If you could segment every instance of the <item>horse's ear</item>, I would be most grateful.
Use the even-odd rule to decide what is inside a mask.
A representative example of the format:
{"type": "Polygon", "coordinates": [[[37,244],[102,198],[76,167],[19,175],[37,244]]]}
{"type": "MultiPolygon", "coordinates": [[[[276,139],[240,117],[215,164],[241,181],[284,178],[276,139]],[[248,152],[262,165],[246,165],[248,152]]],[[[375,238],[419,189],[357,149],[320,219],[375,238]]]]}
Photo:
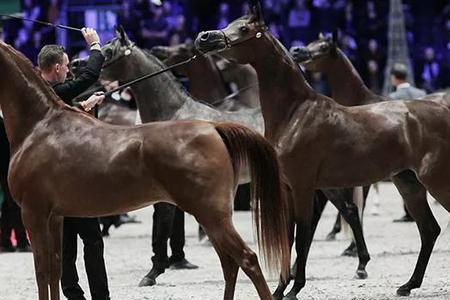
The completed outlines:
{"type": "Polygon", "coordinates": [[[250,8],[250,13],[254,16],[254,20],[259,23],[262,24],[264,24],[265,23],[261,4],[259,0],[250,0],[249,4],[250,8]]]}
{"type": "Polygon", "coordinates": [[[122,25],[116,25],[115,28],[116,35],[119,39],[121,43],[123,46],[127,46],[131,44],[131,42],[128,37],[128,36],[125,31],[122,25]]]}
{"type": "Polygon", "coordinates": [[[336,29],[334,29],[332,33],[332,43],[337,46],[338,42],[338,30],[336,29]]]}

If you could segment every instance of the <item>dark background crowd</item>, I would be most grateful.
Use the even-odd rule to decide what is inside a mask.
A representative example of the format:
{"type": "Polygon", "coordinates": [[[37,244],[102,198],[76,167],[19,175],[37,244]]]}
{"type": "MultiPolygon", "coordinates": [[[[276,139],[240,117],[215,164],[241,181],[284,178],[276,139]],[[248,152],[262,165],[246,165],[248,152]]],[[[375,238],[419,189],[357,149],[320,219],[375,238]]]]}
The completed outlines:
{"type": "MultiPolygon", "coordinates": [[[[148,48],[157,45],[175,45],[194,38],[201,30],[221,28],[234,19],[244,14],[247,8],[247,2],[243,0],[224,1],[216,0],[164,0],[162,6],[155,5],[156,0],[21,0],[20,4],[25,17],[81,27],[85,25],[96,28],[105,40],[113,37],[113,28],[116,23],[121,23],[138,46],[148,48]]],[[[389,0],[364,1],[348,0],[261,0],[264,7],[266,21],[272,33],[287,46],[306,44],[317,38],[319,32],[329,32],[337,28],[340,29],[341,47],[352,61],[368,85],[376,92],[380,92],[382,88],[387,51],[389,0]]],[[[414,67],[415,79],[417,86],[431,92],[450,86],[450,3],[446,0],[404,0],[403,4],[409,49],[414,67]]],[[[51,28],[28,22],[12,20],[4,22],[4,39],[22,52],[35,62],[39,50],[44,44],[57,43],[65,45],[70,55],[76,55],[85,48],[79,34],[51,28]]],[[[319,75],[312,78],[313,84],[320,90],[322,82],[319,75]]]]}

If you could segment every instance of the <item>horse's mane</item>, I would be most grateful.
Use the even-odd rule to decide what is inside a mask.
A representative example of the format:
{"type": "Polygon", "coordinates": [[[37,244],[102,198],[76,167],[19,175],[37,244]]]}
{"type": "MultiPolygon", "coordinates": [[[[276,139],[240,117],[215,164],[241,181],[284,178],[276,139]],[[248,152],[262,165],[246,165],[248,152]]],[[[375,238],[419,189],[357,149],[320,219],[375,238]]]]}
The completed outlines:
{"type": "MultiPolygon", "coordinates": [[[[217,109],[215,107],[208,103],[199,99],[194,99],[178,80],[176,78],[173,74],[172,72],[166,72],[157,76],[166,76],[169,85],[170,85],[179,91],[185,101],[196,101],[215,109],[217,109]]],[[[144,54],[148,60],[152,63],[163,69],[167,68],[167,66],[147,49],[141,49],[144,54]]]]}
{"type": "Polygon", "coordinates": [[[296,63],[292,56],[285,46],[276,38],[269,32],[267,33],[270,38],[278,47],[276,47],[277,50],[283,58],[286,63],[287,64],[292,67],[298,70],[301,75],[303,78],[304,83],[309,89],[313,91],[313,90],[306,79],[306,77],[305,73],[301,68],[298,63],[296,63]]]}
{"type": "Polygon", "coordinates": [[[75,111],[80,112],[80,110],[65,104],[54,91],[45,80],[41,77],[40,70],[32,64],[32,62],[22,53],[6,43],[1,43],[6,47],[7,53],[11,56],[19,71],[21,76],[28,81],[36,85],[37,89],[32,88],[36,91],[36,96],[40,97],[44,97],[51,101],[44,101],[48,104],[75,111]]]}

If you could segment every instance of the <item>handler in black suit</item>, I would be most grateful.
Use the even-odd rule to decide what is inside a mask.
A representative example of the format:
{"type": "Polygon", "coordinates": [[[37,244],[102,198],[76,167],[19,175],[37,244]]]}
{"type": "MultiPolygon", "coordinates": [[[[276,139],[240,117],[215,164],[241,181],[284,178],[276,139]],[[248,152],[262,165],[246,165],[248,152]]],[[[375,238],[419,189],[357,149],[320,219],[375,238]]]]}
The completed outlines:
{"type": "MultiPolygon", "coordinates": [[[[76,270],[77,244],[77,234],[83,241],[85,266],[91,295],[93,300],[109,300],[109,292],[105,265],[103,256],[104,246],[100,231],[98,218],[72,218],[66,217],[64,221],[62,259],[62,273],[61,284],[64,295],[70,300],[85,300],[84,293],[78,283],[79,278],[76,270]]],[[[99,38],[95,30],[82,28],[82,32],[85,39],[90,48],[90,54],[86,69],[78,77],[71,80],[66,80],[69,69],[69,59],[63,48],[58,45],[48,45],[43,47],[38,56],[38,61],[42,77],[50,83],[60,98],[69,105],[74,105],[71,100],[82,93],[98,80],[104,60],[101,50],[99,38]]],[[[77,104],[86,111],[90,111],[95,105],[100,103],[104,100],[104,95],[94,94],[87,100],[77,104]]]]}
{"type": "Polygon", "coordinates": [[[3,118],[0,118],[0,182],[4,196],[4,202],[2,203],[0,224],[1,236],[1,246],[0,248],[2,252],[12,252],[16,251],[23,252],[32,252],[26,235],[26,231],[23,224],[21,216],[21,209],[14,201],[9,191],[7,179],[10,157],[10,148],[5,129],[3,118]],[[13,247],[10,237],[11,237],[12,229],[14,229],[17,242],[17,247],[13,247]]]}

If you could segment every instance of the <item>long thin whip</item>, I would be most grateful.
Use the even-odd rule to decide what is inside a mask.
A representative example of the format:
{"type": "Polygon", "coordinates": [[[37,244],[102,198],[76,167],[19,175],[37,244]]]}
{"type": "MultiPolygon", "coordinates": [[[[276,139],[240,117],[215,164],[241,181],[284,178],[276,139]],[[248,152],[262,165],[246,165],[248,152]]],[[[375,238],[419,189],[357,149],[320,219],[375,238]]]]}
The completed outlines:
{"type": "Polygon", "coordinates": [[[125,88],[140,82],[149,78],[154,77],[165,72],[169,71],[173,69],[191,62],[191,61],[195,60],[197,56],[193,56],[193,57],[179,63],[173,65],[164,69],[146,75],[125,83],[118,87],[105,93],[105,96],[109,96],[114,93],[125,88]]]}
{"type": "Polygon", "coordinates": [[[48,26],[56,28],[60,28],[63,29],[76,31],[81,32],[81,30],[82,29],[69,26],[57,24],[55,24],[48,22],[26,18],[21,16],[14,15],[0,14],[0,17],[4,18],[2,19],[9,18],[15,19],[32,22],[39,24],[48,26]]]}

